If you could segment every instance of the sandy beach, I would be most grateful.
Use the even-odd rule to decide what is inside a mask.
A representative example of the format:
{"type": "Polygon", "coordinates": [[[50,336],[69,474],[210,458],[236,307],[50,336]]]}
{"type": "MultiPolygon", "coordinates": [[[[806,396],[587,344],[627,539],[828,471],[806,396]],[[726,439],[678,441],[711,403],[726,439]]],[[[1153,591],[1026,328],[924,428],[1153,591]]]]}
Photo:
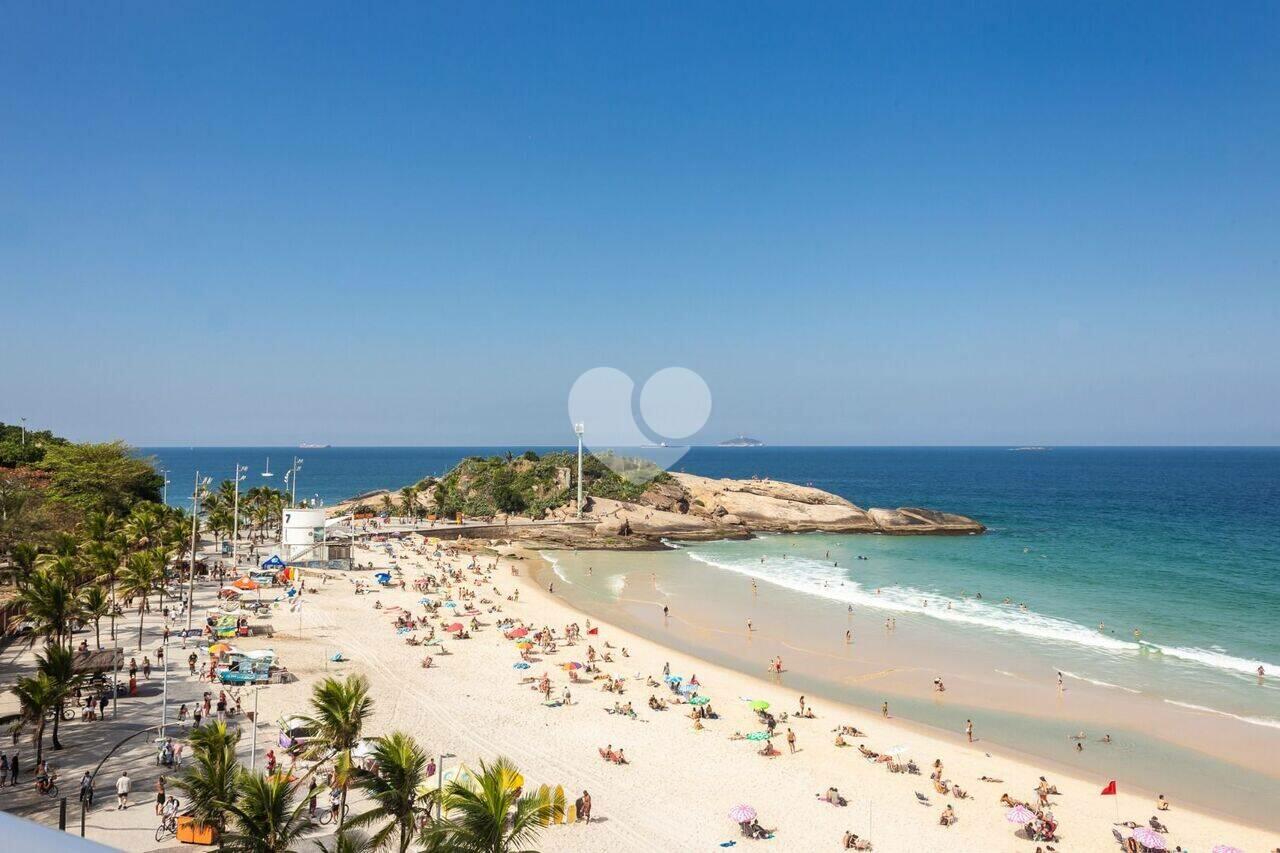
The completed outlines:
{"type": "MultiPolygon", "coordinates": [[[[443,562],[463,574],[468,588],[500,605],[502,613],[481,612],[470,640],[444,639],[449,655],[432,653],[433,668],[420,667],[426,649],[406,645],[392,624],[397,607],[421,618],[414,578],[442,571],[427,550],[396,543],[359,551],[357,561],[386,567],[394,559],[409,587],[356,595],[354,577],[312,578],[299,623],[293,614],[279,613],[274,639],[245,642],[245,648],[272,645],[299,680],[260,691],[261,721],[303,709],[312,683],[323,674],[361,673],[369,678],[376,704],[370,734],[407,730],[434,753],[454,753],[445,768],[504,755],[519,763],[530,787],[563,785],[570,800],[588,789],[594,802],[592,824],[548,827],[538,846],[547,851],[708,850],[728,841],[793,850],[838,850],[847,829],[872,842],[875,850],[1033,851],[1046,845],[1018,836],[999,801],[1002,794],[1034,804],[1041,774],[1061,792],[1048,800],[1060,828],[1056,850],[1118,850],[1111,830],[1119,819],[1145,824],[1157,813],[1151,796],[1122,789],[1117,797],[1099,796],[1103,781],[1044,771],[1018,758],[986,752],[979,731],[974,744],[855,709],[814,701],[815,719],[796,718],[800,695],[785,685],[751,677],[675,652],[607,624],[590,623],[600,633],[587,636],[587,619],[534,581],[538,556],[477,556],[456,554],[443,562]],[[696,731],[685,704],[650,711],[648,697],[675,698],[667,687],[647,687],[646,678],[662,679],[664,664],[687,679],[696,676],[718,716],[696,731]],[[558,649],[553,655],[537,654],[529,670],[514,669],[519,650],[493,624],[501,617],[555,630],[558,649]],[[614,658],[600,669],[623,682],[623,695],[603,691],[596,682],[571,683],[562,663],[587,660],[587,644],[614,658]],[[762,728],[748,701],[769,701],[771,713],[790,712],[772,740],[782,755],[764,758],[755,742],[730,738],[762,728]],[[726,815],[741,802],[758,809],[762,825],[776,832],[773,841],[747,841],[726,815]],[[920,767],[921,775],[896,774],[859,754],[857,744],[882,753],[897,747],[920,767]],[[568,686],[572,704],[548,707],[527,677],[550,676],[553,700],[568,686]],[[967,800],[937,793],[929,776],[935,760],[942,759],[942,778],[968,792],[967,800]],[[837,748],[833,728],[851,724],[866,735],[837,748]],[[601,759],[599,748],[623,749],[630,764],[618,767],[601,759]],[[850,803],[844,808],[816,798],[833,785],[850,803]],[[566,625],[579,624],[584,636],[572,647],[563,640],[566,625]],[[632,703],[636,718],[606,713],[617,702],[632,703]],[[938,822],[948,804],[958,819],[950,828],[938,822]],[[796,752],[788,750],[787,728],[795,732],[796,752]],[[349,661],[329,663],[337,650],[349,661]]],[[[1203,852],[1225,843],[1250,851],[1273,850],[1280,840],[1268,832],[1174,804],[1158,817],[1169,828],[1168,846],[1203,852]]],[[[275,738],[265,725],[259,744],[275,738]]]]}

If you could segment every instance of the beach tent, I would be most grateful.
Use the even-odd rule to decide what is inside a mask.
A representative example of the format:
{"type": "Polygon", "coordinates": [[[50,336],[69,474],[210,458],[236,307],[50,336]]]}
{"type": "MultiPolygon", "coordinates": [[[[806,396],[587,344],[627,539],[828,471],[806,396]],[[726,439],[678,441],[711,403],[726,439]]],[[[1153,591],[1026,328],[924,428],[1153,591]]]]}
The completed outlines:
{"type": "Polygon", "coordinates": [[[273,555],[260,565],[264,569],[268,569],[277,570],[285,567],[285,562],[277,555],[273,555]]]}

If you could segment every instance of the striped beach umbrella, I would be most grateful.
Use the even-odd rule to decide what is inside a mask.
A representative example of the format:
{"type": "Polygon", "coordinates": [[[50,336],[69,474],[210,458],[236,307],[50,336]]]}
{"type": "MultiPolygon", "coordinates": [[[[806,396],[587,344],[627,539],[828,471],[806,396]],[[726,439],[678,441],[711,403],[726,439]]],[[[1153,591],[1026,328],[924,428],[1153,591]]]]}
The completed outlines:
{"type": "Polygon", "coordinates": [[[750,806],[745,804],[739,804],[730,810],[728,814],[729,819],[739,824],[751,821],[755,819],[757,815],[756,810],[750,806]]]}
{"type": "Polygon", "coordinates": [[[1006,814],[1006,820],[1009,822],[1024,825],[1031,822],[1035,819],[1035,814],[1024,805],[1018,805],[1011,809],[1006,814]]]}
{"type": "Polygon", "coordinates": [[[1132,837],[1147,849],[1152,850],[1166,850],[1167,846],[1164,837],[1150,828],[1141,826],[1133,830],[1132,837]]]}

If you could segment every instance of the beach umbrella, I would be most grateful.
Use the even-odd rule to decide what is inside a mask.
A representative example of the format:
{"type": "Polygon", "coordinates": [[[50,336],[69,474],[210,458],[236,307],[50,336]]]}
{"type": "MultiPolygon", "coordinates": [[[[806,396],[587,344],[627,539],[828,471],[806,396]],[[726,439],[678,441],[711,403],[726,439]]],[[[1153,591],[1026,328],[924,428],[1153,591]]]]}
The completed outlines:
{"type": "Polygon", "coordinates": [[[754,710],[759,711],[767,710],[770,706],[770,702],[763,700],[755,700],[750,703],[750,707],[754,710]]]}
{"type": "Polygon", "coordinates": [[[731,809],[728,814],[729,819],[739,824],[751,821],[755,819],[757,815],[756,810],[749,805],[741,804],[731,809]]]}
{"type": "Polygon", "coordinates": [[[909,747],[905,745],[896,745],[886,750],[886,753],[893,756],[899,756],[909,751],[909,747]]]}
{"type": "Polygon", "coordinates": [[[242,590],[250,591],[258,589],[259,585],[249,577],[241,577],[232,583],[232,586],[242,590]]]}
{"type": "Polygon", "coordinates": [[[1006,820],[1012,823],[1023,825],[1029,823],[1035,819],[1035,814],[1024,805],[1018,805],[1011,809],[1006,814],[1006,820]]]}
{"type": "Polygon", "coordinates": [[[211,655],[218,655],[231,650],[233,648],[229,644],[223,643],[215,643],[208,647],[208,653],[211,655]]]}
{"type": "Polygon", "coordinates": [[[460,623],[455,622],[445,627],[444,630],[448,632],[455,632],[463,630],[464,626],[460,623]]]}
{"type": "Polygon", "coordinates": [[[533,647],[534,643],[527,641],[523,641],[516,643],[516,647],[523,650],[526,650],[533,647]]]}
{"type": "Polygon", "coordinates": [[[1141,826],[1133,830],[1132,837],[1147,849],[1154,850],[1166,850],[1167,848],[1164,837],[1150,828],[1141,826]]]}
{"type": "Polygon", "coordinates": [[[567,662],[561,666],[566,670],[577,670],[582,668],[584,666],[578,662],[567,662]]]}
{"type": "Polygon", "coordinates": [[[696,692],[699,689],[697,685],[689,684],[682,684],[677,690],[682,694],[688,694],[696,692]]]}
{"type": "Polygon", "coordinates": [[[1244,853],[1244,851],[1233,846],[1227,845],[1217,845],[1212,848],[1212,853],[1244,853]]]}
{"type": "Polygon", "coordinates": [[[679,675],[669,675],[665,677],[665,681],[672,684],[677,684],[683,681],[683,677],[679,675]]]}
{"type": "Polygon", "coordinates": [[[513,668],[524,670],[530,668],[530,664],[524,661],[513,664],[513,668]]]}
{"type": "Polygon", "coordinates": [[[418,604],[428,605],[428,606],[432,604],[431,598],[423,597],[418,600],[418,604]]]}
{"type": "Polygon", "coordinates": [[[750,733],[745,736],[747,740],[754,741],[760,741],[770,739],[770,734],[764,730],[750,733]]]}
{"type": "Polygon", "coordinates": [[[703,705],[709,703],[710,699],[705,696],[698,696],[689,700],[689,705],[703,705]]]}
{"type": "Polygon", "coordinates": [[[510,632],[512,637],[518,637],[516,638],[527,636],[529,632],[528,628],[520,627],[510,632]]]}
{"type": "Polygon", "coordinates": [[[451,600],[445,602],[444,607],[455,608],[457,607],[457,603],[451,600]]]}

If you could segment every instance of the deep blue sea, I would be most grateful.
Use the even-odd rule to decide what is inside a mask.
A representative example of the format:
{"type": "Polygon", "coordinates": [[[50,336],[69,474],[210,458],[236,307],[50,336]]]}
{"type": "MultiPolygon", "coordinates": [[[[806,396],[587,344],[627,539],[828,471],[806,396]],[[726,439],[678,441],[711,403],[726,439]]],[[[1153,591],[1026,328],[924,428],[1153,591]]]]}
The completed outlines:
{"type": "MultiPolygon", "coordinates": [[[[861,587],[882,586],[880,605],[913,608],[923,595],[934,598],[936,618],[1105,650],[1140,649],[1184,664],[1189,677],[1200,671],[1245,683],[1261,662],[1270,672],[1280,669],[1280,449],[1062,448],[1038,452],[991,448],[693,447],[674,469],[714,477],[764,476],[821,487],[863,506],[925,506],[976,517],[990,528],[987,536],[951,538],[853,537],[838,553],[880,549],[886,558],[859,565],[861,587]],[[1006,597],[1028,609],[997,607],[1006,597]]],[[[446,471],[465,456],[524,451],[525,447],[417,448],[167,448],[143,449],[170,473],[169,502],[187,506],[196,468],[217,480],[229,478],[236,462],[250,466],[246,487],[267,482],[279,487],[295,455],[302,458],[298,495],[330,502],[377,488],[398,487],[446,471]],[[273,478],[262,478],[269,457],[273,478]]],[[[823,554],[792,553],[787,560],[770,560],[771,580],[797,588],[831,576],[823,554]]],[[[758,548],[745,552],[741,543],[714,543],[696,548],[702,558],[728,568],[755,569],[758,548]]]]}

